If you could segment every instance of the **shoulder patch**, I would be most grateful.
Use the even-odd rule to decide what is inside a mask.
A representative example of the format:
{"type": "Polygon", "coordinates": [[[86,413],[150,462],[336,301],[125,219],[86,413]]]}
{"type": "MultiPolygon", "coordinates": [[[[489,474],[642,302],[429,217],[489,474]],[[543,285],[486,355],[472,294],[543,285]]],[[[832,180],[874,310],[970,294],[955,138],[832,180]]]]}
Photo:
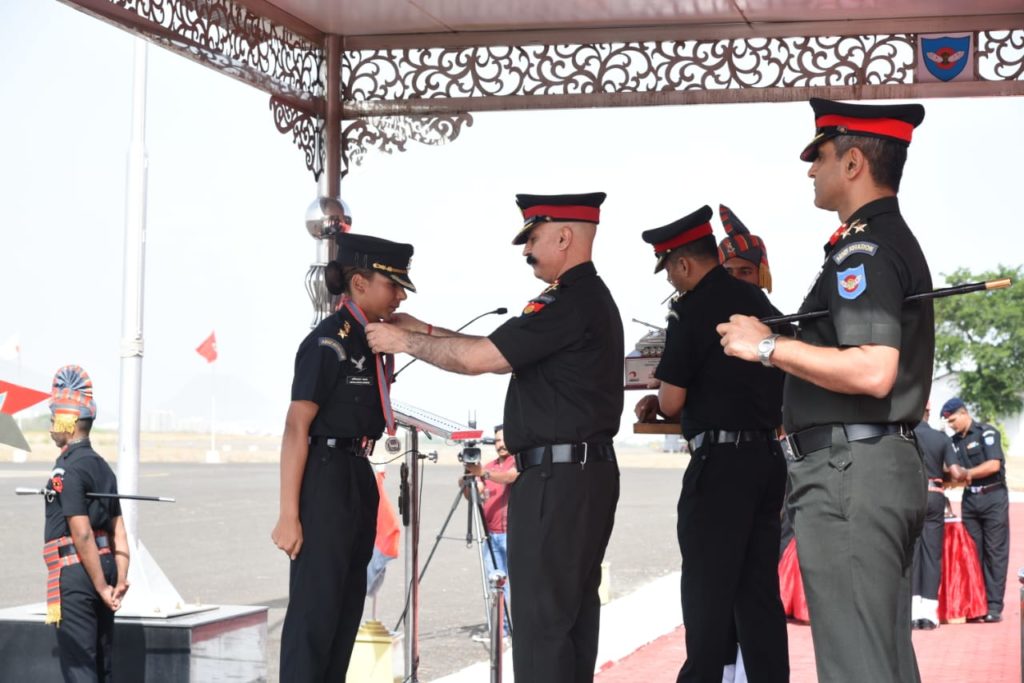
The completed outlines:
{"type": "Polygon", "coordinates": [[[863,264],[846,270],[836,272],[838,293],[843,298],[849,300],[853,300],[857,298],[866,291],[867,287],[866,273],[863,264]]]}
{"type": "Polygon", "coordinates": [[[337,355],[340,362],[346,360],[347,356],[343,346],[338,340],[328,337],[320,337],[318,340],[318,345],[330,347],[337,355]]]}
{"type": "Polygon", "coordinates": [[[864,254],[872,257],[877,251],[878,245],[872,242],[858,241],[844,246],[833,255],[832,259],[836,265],[839,265],[849,257],[855,254],[864,254]]]}

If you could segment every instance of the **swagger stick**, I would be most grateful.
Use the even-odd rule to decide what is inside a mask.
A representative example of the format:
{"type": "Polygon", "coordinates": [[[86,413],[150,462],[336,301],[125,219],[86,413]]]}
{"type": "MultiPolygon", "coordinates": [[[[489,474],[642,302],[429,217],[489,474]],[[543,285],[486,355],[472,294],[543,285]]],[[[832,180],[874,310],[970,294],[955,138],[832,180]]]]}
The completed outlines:
{"type": "MultiPolygon", "coordinates": [[[[912,302],[965,294],[974,292],[1001,289],[1011,286],[1012,281],[1008,278],[983,282],[969,283],[911,295],[904,299],[904,304],[912,302]]],[[[818,310],[802,313],[761,318],[760,322],[769,326],[773,325],[798,322],[829,316],[829,310],[818,310]]]]}
{"type": "MultiPolygon", "coordinates": [[[[166,502],[173,503],[177,500],[172,497],[167,497],[147,496],[128,494],[94,493],[88,492],[85,497],[110,499],[111,498],[157,502],[166,502]]],[[[16,495],[47,495],[52,492],[45,489],[39,489],[23,487],[18,487],[14,490],[16,495]]]]}

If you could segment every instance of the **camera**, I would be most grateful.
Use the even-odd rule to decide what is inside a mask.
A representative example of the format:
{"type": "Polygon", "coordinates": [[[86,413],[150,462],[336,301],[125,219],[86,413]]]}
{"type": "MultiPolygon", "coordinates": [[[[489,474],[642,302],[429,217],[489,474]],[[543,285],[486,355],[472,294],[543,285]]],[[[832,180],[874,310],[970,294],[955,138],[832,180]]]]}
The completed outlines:
{"type": "Polygon", "coordinates": [[[458,452],[458,458],[459,462],[465,465],[480,465],[482,457],[481,449],[475,445],[475,442],[469,442],[458,452]]]}

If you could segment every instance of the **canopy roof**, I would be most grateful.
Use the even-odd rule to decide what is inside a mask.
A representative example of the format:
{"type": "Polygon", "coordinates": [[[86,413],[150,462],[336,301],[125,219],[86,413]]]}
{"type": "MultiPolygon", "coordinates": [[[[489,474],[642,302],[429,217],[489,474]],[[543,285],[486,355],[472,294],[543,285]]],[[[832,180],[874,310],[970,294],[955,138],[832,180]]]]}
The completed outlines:
{"type": "Polygon", "coordinates": [[[402,150],[409,139],[432,144],[454,139],[472,120],[470,111],[802,100],[815,96],[839,99],[866,99],[1024,95],[1024,7],[1019,0],[593,0],[127,0],[61,0],[270,93],[276,126],[294,137],[314,175],[338,176],[371,145],[387,151],[402,150]],[[922,47],[921,38],[930,34],[962,36],[970,45],[942,57],[922,47]],[[958,60],[955,79],[929,78],[927,66],[939,58],[958,60]]]}

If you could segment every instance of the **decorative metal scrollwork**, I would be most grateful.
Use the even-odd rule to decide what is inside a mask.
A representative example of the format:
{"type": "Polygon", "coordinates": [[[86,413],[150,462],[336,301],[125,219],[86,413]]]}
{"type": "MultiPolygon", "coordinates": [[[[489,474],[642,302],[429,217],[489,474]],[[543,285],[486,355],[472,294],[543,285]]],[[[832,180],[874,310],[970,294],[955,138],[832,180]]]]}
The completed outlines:
{"type": "Polygon", "coordinates": [[[298,110],[276,98],[272,97],[270,103],[275,125],[280,133],[291,133],[293,142],[305,155],[306,167],[313,173],[315,180],[319,179],[324,170],[325,158],[325,151],[323,141],[324,119],[298,110]]]}
{"type": "Polygon", "coordinates": [[[997,31],[979,32],[977,59],[979,75],[983,80],[1024,80],[1024,29],[1015,31],[997,31]]]}
{"type": "MultiPolygon", "coordinates": [[[[676,91],[913,84],[916,33],[899,33],[878,35],[829,36],[505,46],[362,50],[346,52],[342,58],[345,102],[364,103],[463,98],[641,93],[676,91]]],[[[981,77],[986,80],[1021,79],[1024,30],[979,32],[981,77]]]]}
{"type": "Polygon", "coordinates": [[[112,4],[135,14],[139,20],[130,22],[130,27],[165,45],[274,94],[287,95],[306,102],[324,93],[324,83],[321,73],[323,54],[320,46],[307,38],[256,14],[233,0],[111,0],[112,4]]]}
{"type": "Polygon", "coordinates": [[[375,148],[388,154],[405,150],[408,142],[413,141],[429,145],[441,145],[456,140],[463,128],[473,125],[472,114],[461,112],[450,114],[408,116],[366,117],[344,122],[342,134],[342,175],[347,174],[351,164],[360,165],[369,148],[375,148]]]}

